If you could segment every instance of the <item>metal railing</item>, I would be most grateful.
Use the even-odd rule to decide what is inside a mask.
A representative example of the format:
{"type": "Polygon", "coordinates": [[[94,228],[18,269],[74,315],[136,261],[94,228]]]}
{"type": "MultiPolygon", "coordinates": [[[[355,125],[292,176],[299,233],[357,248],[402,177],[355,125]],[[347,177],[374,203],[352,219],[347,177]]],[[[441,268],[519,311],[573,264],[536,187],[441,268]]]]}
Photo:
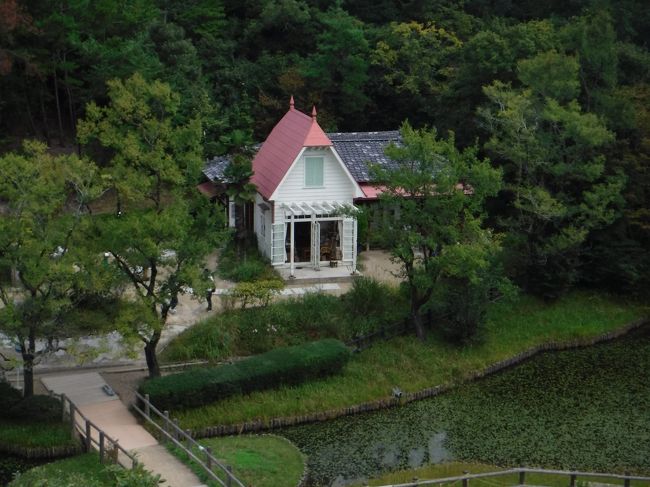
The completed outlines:
{"type": "Polygon", "coordinates": [[[136,392],[137,400],[133,407],[148,422],[166,439],[170,441],[182,450],[207,473],[209,477],[223,487],[247,487],[233,475],[231,466],[222,463],[214,457],[210,448],[201,445],[191,437],[189,430],[185,431],[178,426],[177,420],[170,419],[168,411],[161,412],[150,402],[148,394],[143,396],[136,392]],[[144,409],[139,408],[141,403],[144,409]],[[203,459],[198,456],[203,456],[203,459]]]}
{"type": "Polygon", "coordinates": [[[511,475],[518,475],[518,482],[513,485],[526,486],[526,474],[533,474],[555,475],[568,477],[568,487],[575,487],[578,477],[597,478],[601,478],[623,480],[624,487],[631,487],[632,480],[646,482],[650,481],[650,477],[625,474],[602,473],[575,471],[552,470],[521,467],[507,470],[474,474],[466,474],[459,476],[427,480],[417,480],[407,483],[385,485],[381,487],[417,487],[433,485],[451,484],[457,482],[461,482],[463,487],[469,487],[470,480],[474,479],[478,480],[486,478],[490,478],[511,475]]]}
{"type": "Polygon", "coordinates": [[[136,457],[121,446],[117,439],[112,438],[108,435],[98,426],[87,418],[65,394],[52,394],[52,396],[57,397],[61,400],[62,410],[62,420],[70,424],[72,438],[81,437],[85,451],[89,452],[95,447],[99,453],[99,458],[101,463],[111,462],[118,463],[126,468],[132,468],[136,466],[138,462],[136,457]]]}

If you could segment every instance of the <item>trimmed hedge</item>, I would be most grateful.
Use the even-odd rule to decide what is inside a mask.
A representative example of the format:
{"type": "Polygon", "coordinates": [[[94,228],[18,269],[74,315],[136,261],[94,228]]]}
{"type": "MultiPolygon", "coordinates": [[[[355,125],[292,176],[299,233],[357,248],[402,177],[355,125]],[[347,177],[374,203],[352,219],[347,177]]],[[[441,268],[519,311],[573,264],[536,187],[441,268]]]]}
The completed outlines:
{"type": "Polygon", "coordinates": [[[278,348],[263,354],[244,359],[235,363],[212,368],[200,368],[146,381],[140,388],[140,394],[149,394],[151,402],[160,409],[173,409],[198,406],[211,403],[235,394],[264,389],[286,384],[294,384],[335,373],[341,370],[350,357],[350,350],[341,342],[334,339],[326,339],[297,346],[278,348]]]}

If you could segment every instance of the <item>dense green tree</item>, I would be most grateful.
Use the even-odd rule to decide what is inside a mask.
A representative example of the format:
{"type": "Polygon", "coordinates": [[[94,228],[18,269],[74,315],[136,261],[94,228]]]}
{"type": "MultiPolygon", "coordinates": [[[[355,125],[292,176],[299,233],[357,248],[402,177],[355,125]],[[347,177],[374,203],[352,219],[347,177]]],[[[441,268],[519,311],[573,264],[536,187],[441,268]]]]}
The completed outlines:
{"type": "Polygon", "coordinates": [[[84,145],[94,140],[110,154],[103,175],[110,184],[120,205],[114,214],[96,217],[97,249],[110,252],[113,262],[130,284],[130,291],[123,297],[133,303],[130,313],[119,320],[123,332],[137,337],[143,342],[149,374],[153,377],[160,375],[157,348],[171,308],[180,295],[192,288],[201,296],[205,287],[200,278],[206,255],[217,247],[223,234],[223,227],[208,201],[195,191],[203,164],[201,153],[201,126],[199,118],[180,124],[176,117],[180,104],[179,98],[168,85],[160,82],[147,83],[138,73],[125,81],[115,80],[108,83],[109,104],[102,107],[92,104],[87,109],[87,117],[79,123],[79,138],[84,145]]]}
{"type": "Polygon", "coordinates": [[[491,137],[485,146],[505,169],[507,184],[501,198],[508,202],[509,207],[502,221],[503,227],[509,232],[511,248],[519,271],[518,276],[524,287],[548,297],[555,297],[568,289],[576,280],[583,244],[591,231],[611,223],[617,215],[624,178],[606,173],[603,148],[615,138],[598,116],[583,111],[575,98],[579,94],[578,65],[577,59],[552,51],[519,62],[519,78],[526,88],[516,89],[498,81],[484,88],[490,103],[479,112],[491,137]]]}
{"type": "Polygon", "coordinates": [[[478,158],[476,146],[458,151],[453,134],[447,139],[438,138],[435,131],[414,130],[406,123],[402,128],[403,145],[391,145],[385,152],[396,162],[395,167],[375,169],[377,180],[384,189],[380,200],[394,216],[381,223],[379,229],[380,237],[400,267],[410,301],[411,318],[419,338],[424,339],[423,310],[435,311],[439,326],[458,338],[466,339],[474,333],[483,319],[490,290],[500,284],[495,261],[501,245],[492,231],[483,227],[485,198],[497,194],[501,183],[501,172],[493,168],[488,160],[478,158]]]}
{"type": "Polygon", "coordinates": [[[98,170],[93,164],[73,156],[52,156],[47,154],[45,145],[35,142],[25,142],[23,154],[10,153],[0,158],[0,199],[3,203],[3,210],[0,214],[0,267],[14,269],[16,283],[0,281],[0,330],[18,344],[23,368],[25,397],[33,394],[33,366],[45,355],[58,349],[58,340],[76,334],[71,318],[86,296],[106,290],[106,281],[96,274],[101,271],[98,254],[87,253],[82,230],[88,203],[98,195],[98,170]]]}

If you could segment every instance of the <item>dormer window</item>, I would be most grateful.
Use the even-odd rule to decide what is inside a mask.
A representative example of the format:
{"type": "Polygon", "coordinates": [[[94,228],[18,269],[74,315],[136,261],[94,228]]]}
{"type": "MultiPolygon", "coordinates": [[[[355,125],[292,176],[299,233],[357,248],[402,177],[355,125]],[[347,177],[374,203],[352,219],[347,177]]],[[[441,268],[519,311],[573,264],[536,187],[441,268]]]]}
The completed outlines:
{"type": "Polygon", "coordinates": [[[305,187],[324,187],[324,156],[309,156],[305,158],[305,187]]]}

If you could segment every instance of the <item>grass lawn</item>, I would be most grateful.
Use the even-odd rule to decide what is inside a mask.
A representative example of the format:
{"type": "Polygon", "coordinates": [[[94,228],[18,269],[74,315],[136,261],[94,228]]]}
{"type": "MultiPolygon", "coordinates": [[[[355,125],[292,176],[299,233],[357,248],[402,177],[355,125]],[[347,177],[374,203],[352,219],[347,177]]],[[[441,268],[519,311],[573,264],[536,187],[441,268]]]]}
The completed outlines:
{"type": "Polygon", "coordinates": [[[108,487],[115,486],[114,479],[104,465],[100,464],[97,454],[89,453],[57,461],[28,470],[10,483],[8,487],[61,486],[108,487]]]}
{"type": "Polygon", "coordinates": [[[62,423],[15,421],[11,422],[0,418],[0,444],[10,444],[27,448],[46,448],[64,446],[74,446],[79,444],[79,442],[71,438],[70,427],[67,423],[62,423]]]}
{"type": "Polygon", "coordinates": [[[266,421],[276,417],[299,415],[349,406],[390,396],[393,387],[398,386],[404,391],[413,392],[443,383],[460,382],[470,374],[500,360],[507,358],[541,343],[596,336],[618,328],[647,314],[647,307],[598,294],[575,292],[550,305],[531,297],[523,297],[515,304],[498,303],[490,309],[488,321],[481,341],[460,348],[431,335],[425,344],[410,336],[380,343],[354,356],[340,375],[294,387],[287,387],[235,397],[197,408],[174,412],[183,428],[197,429],[212,425],[237,423],[256,419],[266,421]]]}
{"type": "MultiPolygon", "coordinates": [[[[200,444],[211,448],[214,456],[233,468],[233,472],[244,484],[259,487],[295,487],[301,479],[304,469],[304,458],[298,449],[285,439],[272,435],[244,435],[230,437],[216,438],[200,440],[200,444]]],[[[215,481],[210,482],[202,470],[197,468],[179,449],[171,449],[180,459],[188,464],[207,485],[217,485],[215,481]]]]}
{"type": "MultiPolygon", "coordinates": [[[[403,470],[389,473],[362,483],[354,484],[350,487],[391,485],[412,482],[415,477],[421,480],[454,477],[468,473],[473,474],[496,471],[504,469],[491,465],[476,463],[450,462],[441,464],[431,465],[415,469],[403,470]]],[[[531,485],[542,485],[550,487],[566,487],[569,483],[569,478],[565,476],[538,474],[526,474],[526,482],[531,485]]],[[[492,477],[485,479],[470,480],[470,484],[482,487],[506,487],[518,484],[518,474],[499,477],[492,477]]],[[[593,482],[622,485],[624,481],[599,477],[579,477],[577,482],[593,482]]],[[[633,481],[635,487],[648,486],[650,483],[633,481]]]]}

